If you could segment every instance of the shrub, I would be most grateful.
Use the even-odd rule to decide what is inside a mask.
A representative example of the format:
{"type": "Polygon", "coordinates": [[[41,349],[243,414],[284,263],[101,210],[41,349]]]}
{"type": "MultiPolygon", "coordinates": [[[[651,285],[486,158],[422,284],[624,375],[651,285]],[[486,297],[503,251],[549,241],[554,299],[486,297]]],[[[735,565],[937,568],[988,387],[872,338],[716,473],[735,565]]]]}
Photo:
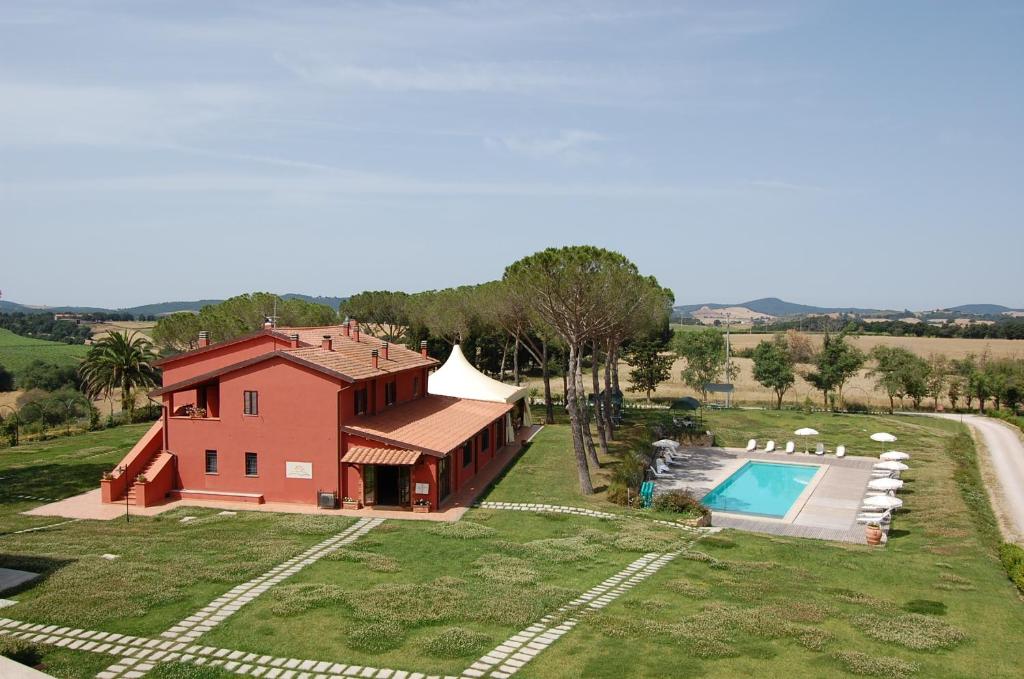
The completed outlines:
{"type": "Polygon", "coordinates": [[[469,656],[475,657],[487,648],[491,641],[488,635],[463,628],[455,627],[445,629],[423,641],[423,648],[425,653],[433,657],[450,658],[469,656]]]}
{"type": "Polygon", "coordinates": [[[919,668],[917,664],[905,661],[898,658],[872,655],[858,652],[840,652],[832,655],[848,672],[859,675],[883,677],[898,679],[916,673],[919,668]]]}
{"type": "Polygon", "coordinates": [[[633,491],[621,480],[613,480],[609,482],[606,494],[606,499],[610,502],[622,506],[627,506],[638,497],[637,493],[633,491]]]}
{"type": "Polygon", "coordinates": [[[34,667],[40,664],[42,657],[41,649],[36,645],[20,639],[0,639],[0,655],[30,667],[34,667]]]}
{"type": "Polygon", "coordinates": [[[691,516],[705,516],[709,511],[697,500],[693,496],[686,492],[681,490],[672,490],[655,496],[653,502],[653,508],[656,510],[684,514],[691,516]]]}
{"type": "Polygon", "coordinates": [[[346,600],[346,591],[339,586],[331,584],[310,584],[281,585],[273,589],[271,595],[273,602],[270,607],[271,612],[280,616],[294,615],[315,608],[342,603],[346,600]]]}
{"type": "Polygon", "coordinates": [[[999,549],[999,557],[1008,576],[1013,583],[1024,593],[1024,549],[1017,545],[1012,543],[1003,543],[999,549]]]}
{"type": "Polygon", "coordinates": [[[382,652],[399,647],[402,643],[404,636],[404,632],[401,627],[393,623],[379,622],[354,627],[346,634],[346,642],[351,648],[369,652],[382,652]]]}
{"type": "Polygon", "coordinates": [[[494,553],[483,555],[473,563],[474,568],[479,576],[487,580],[501,584],[512,585],[532,584],[538,580],[538,573],[529,567],[529,563],[516,557],[494,553]]]}

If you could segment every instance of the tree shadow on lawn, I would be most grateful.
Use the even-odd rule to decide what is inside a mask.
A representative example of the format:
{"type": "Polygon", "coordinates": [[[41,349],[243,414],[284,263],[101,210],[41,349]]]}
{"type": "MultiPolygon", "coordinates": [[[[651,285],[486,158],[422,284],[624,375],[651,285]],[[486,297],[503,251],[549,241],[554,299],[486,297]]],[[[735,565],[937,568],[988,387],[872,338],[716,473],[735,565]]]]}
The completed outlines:
{"type": "Polygon", "coordinates": [[[6,470],[1,474],[4,478],[0,485],[0,503],[16,500],[18,495],[57,499],[63,499],[98,487],[102,473],[110,470],[110,465],[102,462],[73,464],[45,464],[22,468],[6,470]]]}
{"type": "Polygon", "coordinates": [[[0,552],[0,568],[6,568],[40,574],[37,578],[0,592],[3,597],[9,597],[33,588],[41,584],[51,575],[68,564],[72,563],[72,559],[56,559],[52,558],[0,552]]]}

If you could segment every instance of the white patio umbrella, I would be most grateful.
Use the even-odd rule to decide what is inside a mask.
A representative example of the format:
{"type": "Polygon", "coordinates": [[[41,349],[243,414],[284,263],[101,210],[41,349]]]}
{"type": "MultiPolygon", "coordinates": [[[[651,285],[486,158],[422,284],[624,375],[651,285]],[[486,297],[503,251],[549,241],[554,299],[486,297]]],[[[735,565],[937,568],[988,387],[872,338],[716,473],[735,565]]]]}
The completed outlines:
{"type": "Polygon", "coordinates": [[[679,449],[680,445],[677,441],[666,439],[662,439],[653,443],[652,445],[657,448],[669,448],[673,450],[679,449]]]}
{"type": "Polygon", "coordinates": [[[872,490],[889,491],[899,490],[903,486],[904,482],[901,480],[889,478],[880,478],[869,481],[868,488],[872,490]]]}
{"type": "MultiPolygon", "coordinates": [[[[806,427],[795,430],[794,434],[801,437],[805,437],[815,436],[819,435],[819,432],[812,428],[806,427]]],[[[809,452],[806,445],[806,440],[805,443],[805,453],[809,452]]]]}
{"type": "Polygon", "coordinates": [[[868,507],[883,509],[896,509],[902,506],[903,502],[901,499],[887,495],[880,495],[867,498],[864,500],[863,504],[868,507]]]}
{"type": "Polygon", "coordinates": [[[878,432],[871,435],[870,439],[877,442],[890,443],[897,441],[897,437],[887,432],[878,432]]]}
{"type": "Polygon", "coordinates": [[[905,471],[909,469],[907,465],[898,461],[884,461],[873,464],[873,468],[888,471],[905,471]]]}
{"type": "Polygon", "coordinates": [[[910,455],[904,452],[892,450],[881,454],[878,459],[885,461],[901,461],[910,459],[910,455]]]}

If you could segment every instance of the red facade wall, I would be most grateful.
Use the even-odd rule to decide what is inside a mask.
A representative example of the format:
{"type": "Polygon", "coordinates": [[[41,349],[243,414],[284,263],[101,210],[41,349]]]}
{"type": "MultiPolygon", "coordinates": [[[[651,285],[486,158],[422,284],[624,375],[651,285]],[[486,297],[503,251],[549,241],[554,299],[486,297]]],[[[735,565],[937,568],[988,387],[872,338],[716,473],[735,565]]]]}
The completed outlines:
{"type": "Polygon", "coordinates": [[[289,342],[269,335],[260,335],[244,341],[214,348],[190,356],[186,355],[171,363],[163,365],[163,385],[169,385],[230,365],[271,352],[279,348],[286,348],[290,346],[289,342]]]}
{"type": "Polygon", "coordinates": [[[213,419],[168,418],[168,449],[179,457],[179,487],[183,489],[259,493],[268,501],[316,503],[316,490],[337,491],[339,484],[339,436],[337,418],[338,392],[343,388],[340,382],[315,371],[305,369],[280,359],[273,359],[221,377],[219,390],[220,418],[213,419]],[[286,462],[308,462],[313,464],[311,479],[286,478],[286,462]],[[259,414],[254,416],[243,415],[243,393],[246,389],[259,392],[259,414]],[[258,454],[258,475],[252,478],[245,475],[245,451],[258,454]],[[205,474],[205,450],[216,450],[218,454],[218,474],[205,474]]]}

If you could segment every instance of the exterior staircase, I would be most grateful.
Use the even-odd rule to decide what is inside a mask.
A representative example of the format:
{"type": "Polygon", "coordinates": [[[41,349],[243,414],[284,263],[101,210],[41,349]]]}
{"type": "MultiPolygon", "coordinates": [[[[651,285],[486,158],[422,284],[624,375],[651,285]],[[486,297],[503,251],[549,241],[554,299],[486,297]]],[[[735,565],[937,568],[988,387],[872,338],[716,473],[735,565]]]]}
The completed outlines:
{"type": "MultiPolygon", "coordinates": [[[[117,501],[122,503],[127,495],[129,503],[133,505],[136,504],[136,480],[133,478],[128,480],[127,492],[121,494],[117,501]]],[[[160,459],[159,452],[152,456],[143,469],[141,473],[148,480],[154,479],[153,471],[160,459]]]]}

